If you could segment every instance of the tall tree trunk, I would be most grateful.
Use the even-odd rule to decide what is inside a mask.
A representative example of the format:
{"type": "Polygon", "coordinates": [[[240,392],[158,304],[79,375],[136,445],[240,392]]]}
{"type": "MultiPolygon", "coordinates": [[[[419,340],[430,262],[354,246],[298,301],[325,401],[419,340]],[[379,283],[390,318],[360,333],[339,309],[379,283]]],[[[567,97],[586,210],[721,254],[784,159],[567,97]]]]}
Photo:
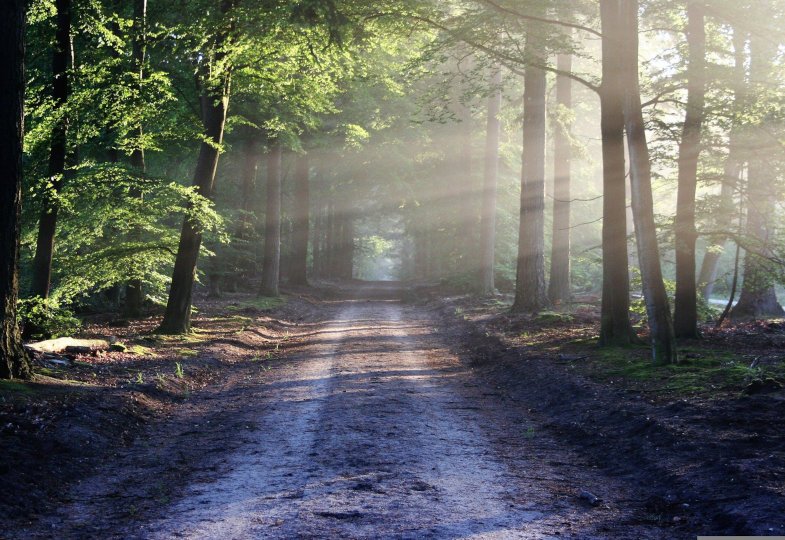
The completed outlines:
{"type": "Polygon", "coordinates": [[[49,297],[58,209],[57,196],[62,188],[66,166],[68,117],[63,112],[70,92],[68,72],[69,60],[71,56],[71,0],[56,0],[56,30],[52,56],[52,68],[53,82],[52,86],[53,114],[58,117],[52,131],[48,170],[51,185],[46,187],[42,199],[42,208],[39,221],[30,295],[45,298],[49,297]]]}
{"type": "MultiPolygon", "coordinates": [[[[777,180],[777,171],[769,163],[769,154],[777,151],[779,144],[766,125],[772,120],[768,116],[761,119],[750,129],[745,143],[751,150],[748,169],[746,241],[742,288],[738,302],[731,312],[732,317],[756,317],[781,316],[784,310],[777,300],[774,285],[773,271],[766,257],[771,256],[775,229],[774,223],[776,194],[774,186],[777,180]]],[[[753,92],[763,91],[774,69],[773,61],[777,53],[776,46],[763,37],[752,34],[750,44],[750,82],[753,92]]]]}
{"type": "Polygon", "coordinates": [[[292,242],[292,251],[290,275],[290,283],[301,285],[307,284],[307,257],[308,251],[310,199],[309,194],[309,159],[307,154],[297,156],[294,179],[294,211],[293,222],[294,226],[292,242]]]}
{"type": "Polygon", "coordinates": [[[0,59],[0,93],[5,101],[0,109],[0,251],[3,255],[0,261],[0,353],[0,379],[28,378],[31,373],[30,360],[22,345],[22,340],[19,330],[17,314],[19,256],[21,229],[21,184],[23,168],[23,134],[25,77],[24,72],[26,0],[6,0],[0,4],[0,59]]]}
{"type": "MultiPolygon", "coordinates": [[[[210,66],[206,66],[201,82],[202,90],[200,100],[202,120],[206,141],[202,143],[194,174],[193,183],[199,195],[209,198],[212,192],[216,172],[219,159],[229,101],[230,79],[226,73],[219,84],[208,84],[207,77],[210,66]]],[[[183,223],[166,310],[163,320],[157,331],[166,334],[189,333],[193,287],[196,275],[197,262],[202,238],[202,230],[187,217],[183,223]]],[[[215,49],[221,51],[229,34],[225,32],[216,35],[215,49]]],[[[215,63],[219,64],[225,53],[216,53],[215,63]]],[[[224,2],[224,13],[231,6],[231,2],[224,2]]]]}
{"type": "MultiPolygon", "coordinates": [[[[141,94],[144,77],[144,65],[146,50],[146,16],[147,0],[134,0],[133,27],[134,36],[132,53],[135,71],[137,72],[137,91],[141,94]]],[[[142,282],[141,278],[133,278],[126,284],[125,307],[126,316],[136,318],[141,316],[143,296],[142,282]]],[[[131,165],[140,175],[144,175],[146,171],[144,148],[142,146],[143,126],[139,125],[137,129],[139,140],[138,144],[131,154],[131,165]]],[[[138,226],[132,233],[136,241],[141,241],[141,230],[138,226]]],[[[141,190],[135,189],[133,195],[141,201],[142,195],[141,190]]]]}
{"type": "Polygon", "coordinates": [[[280,258],[281,252],[281,195],[282,173],[282,152],[280,144],[276,141],[272,143],[267,161],[267,177],[264,250],[262,281],[260,295],[274,297],[279,296],[280,258]]]}
{"type": "Polygon", "coordinates": [[[687,11],[688,17],[687,36],[689,55],[687,72],[688,84],[688,98],[681,142],[679,148],[678,171],[678,188],[675,227],[676,281],[674,321],[674,331],[677,338],[698,338],[697,291],[695,249],[697,234],[695,223],[695,198],[697,186],[697,176],[705,98],[705,40],[704,15],[705,7],[702,1],[688,2],[687,11]]]}
{"type": "Polygon", "coordinates": [[[699,273],[698,284],[700,294],[707,300],[711,297],[717,277],[718,264],[727,240],[727,235],[726,231],[730,230],[734,213],[734,195],[740,180],[743,164],[739,154],[739,134],[740,123],[739,118],[743,111],[746,100],[744,90],[746,71],[745,62],[746,58],[745,47],[747,38],[744,32],[734,29],[733,40],[735,62],[732,86],[734,92],[732,124],[728,139],[728,155],[725,160],[720,195],[719,209],[713,217],[714,227],[718,234],[711,237],[711,243],[707,247],[699,273]]]}
{"type": "MultiPolygon", "coordinates": [[[[521,177],[521,196],[515,298],[512,308],[515,312],[536,312],[549,304],[546,292],[544,254],[545,160],[545,122],[546,76],[544,71],[528,64],[525,69],[522,170],[521,177]]],[[[533,55],[535,46],[530,36],[526,42],[527,56],[533,55]]]]}
{"type": "Polygon", "coordinates": [[[602,44],[602,83],[599,90],[601,111],[601,135],[603,162],[603,204],[602,249],[603,269],[600,346],[627,345],[638,341],[629,319],[629,287],[626,200],[626,179],[624,145],[623,91],[620,72],[620,55],[624,45],[621,30],[621,20],[618,0],[601,0],[602,44]]]}
{"type": "MultiPolygon", "coordinates": [[[[555,125],[554,130],[554,182],[552,244],[550,274],[548,293],[549,300],[555,304],[559,304],[570,300],[570,182],[571,150],[569,125],[555,125]]],[[[572,109],[572,96],[571,79],[566,75],[558,74],[556,84],[556,102],[561,114],[572,109]]],[[[562,73],[570,73],[572,69],[572,56],[568,54],[560,54],[557,58],[557,69],[562,73]]]]}
{"type": "Polygon", "coordinates": [[[651,335],[653,360],[660,365],[674,363],[678,360],[670,308],[662,276],[653,209],[650,160],[642,112],[638,79],[638,0],[624,0],[622,4],[622,28],[627,36],[622,65],[625,94],[624,105],[625,126],[630,158],[631,198],[643,292],[651,335]]]}
{"type": "Polygon", "coordinates": [[[457,127],[459,138],[456,148],[458,152],[455,163],[457,167],[456,174],[456,180],[458,185],[459,221],[456,239],[458,243],[456,252],[461,258],[460,270],[466,274],[470,274],[476,267],[478,255],[477,250],[478,237],[476,236],[477,228],[478,208],[476,204],[476,190],[473,184],[472,167],[472,111],[470,105],[461,103],[458,110],[461,121],[457,127]]]}
{"type": "Polygon", "coordinates": [[[488,98],[487,113],[487,122],[482,200],[480,230],[480,266],[478,288],[480,292],[485,294],[494,292],[495,234],[496,212],[498,177],[500,129],[501,91],[502,76],[501,67],[497,65],[493,67],[493,75],[491,80],[492,90],[488,98]]]}

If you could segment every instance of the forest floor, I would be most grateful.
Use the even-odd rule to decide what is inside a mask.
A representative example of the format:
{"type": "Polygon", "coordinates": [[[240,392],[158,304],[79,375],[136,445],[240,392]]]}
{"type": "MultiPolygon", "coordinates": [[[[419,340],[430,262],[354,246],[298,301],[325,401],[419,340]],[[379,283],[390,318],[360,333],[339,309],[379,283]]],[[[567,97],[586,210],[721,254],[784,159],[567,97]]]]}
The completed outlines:
{"type": "Polygon", "coordinates": [[[116,335],[129,350],[79,356],[65,366],[40,359],[31,383],[0,382],[0,516],[5,524],[0,537],[17,538],[372,538],[693,538],[699,534],[785,534],[785,408],[783,354],[785,326],[781,320],[705,329],[706,339],[683,345],[680,366],[651,367],[645,346],[605,351],[595,347],[598,319],[596,305],[573,305],[535,317],[509,314],[504,298],[443,297],[434,289],[357,283],[287,291],[283,303],[236,293],[215,301],[199,296],[193,334],[176,338],[151,334],[159,317],[129,322],[100,316],[85,326],[85,337],[116,335]]]}

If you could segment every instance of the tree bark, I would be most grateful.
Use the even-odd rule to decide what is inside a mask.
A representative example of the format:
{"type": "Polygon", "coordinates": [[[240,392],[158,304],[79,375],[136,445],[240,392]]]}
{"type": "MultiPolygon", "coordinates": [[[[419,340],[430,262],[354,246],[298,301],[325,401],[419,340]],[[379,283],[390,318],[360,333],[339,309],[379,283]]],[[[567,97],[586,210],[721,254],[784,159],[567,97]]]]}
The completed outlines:
{"type": "Polygon", "coordinates": [[[689,52],[687,72],[688,84],[688,96],[681,142],[679,146],[677,203],[675,225],[676,289],[675,293],[674,332],[677,338],[698,338],[700,334],[698,328],[696,268],[695,249],[697,234],[695,223],[695,200],[697,185],[697,174],[705,100],[705,40],[704,15],[705,7],[702,1],[688,2],[687,11],[688,16],[687,37],[689,52]]]}
{"type": "Polygon", "coordinates": [[[457,234],[455,238],[458,243],[455,250],[461,260],[460,268],[464,274],[469,275],[476,269],[478,255],[477,251],[478,239],[477,232],[478,208],[476,204],[476,190],[473,183],[472,168],[472,110],[469,104],[459,103],[459,111],[460,123],[456,126],[459,136],[458,144],[456,146],[458,153],[455,158],[456,174],[456,182],[458,186],[458,221],[457,234]]]}
{"type": "Polygon", "coordinates": [[[50,185],[45,187],[45,191],[42,196],[42,205],[37,236],[30,295],[45,298],[49,297],[57,218],[59,207],[57,196],[62,188],[66,165],[68,118],[62,111],[66,106],[70,90],[68,68],[72,45],[71,34],[71,0],[55,0],[56,16],[56,29],[52,57],[52,68],[53,82],[52,87],[53,113],[57,118],[52,131],[48,170],[50,185]]]}
{"type": "Polygon", "coordinates": [[[486,294],[491,293],[495,290],[494,274],[495,252],[495,232],[499,158],[500,127],[501,93],[502,73],[499,65],[493,67],[493,75],[491,81],[491,93],[488,98],[487,113],[487,121],[482,199],[480,229],[480,266],[478,288],[479,292],[486,294]]]}
{"type": "MultiPolygon", "coordinates": [[[[776,213],[775,204],[777,197],[774,187],[777,180],[777,171],[769,163],[769,155],[777,151],[779,143],[769,132],[766,124],[772,119],[767,116],[759,120],[750,130],[745,141],[751,152],[748,169],[746,240],[748,244],[745,250],[742,287],[738,302],[731,312],[732,318],[781,316],[784,312],[776,297],[773,272],[767,257],[771,255],[775,229],[774,220],[776,213]]],[[[750,84],[753,91],[762,91],[771,77],[776,50],[776,45],[769,43],[767,39],[753,34],[750,43],[750,84]]]]}
{"type": "Polygon", "coordinates": [[[267,160],[267,177],[264,250],[263,268],[261,289],[259,294],[263,296],[275,297],[279,295],[280,260],[281,250],[281,195],[282,173],[282,152],[280,143],[273,141],[267,160]]]}
{"type": "MultiPolygon", "coordinates": [[[[548,296],[551,303],[560,304],[570,300],[570,186],[571,148],[568,125],[556,125],[554,129],[554,182],[551,261],[548,296]]],[[[556,101],[560,111],[571,110],[572,104],[572,95],[571,80],[567,75],[558,74],[556,84],[556,101]]],[[[557,69],[562,73],[570,73],[572,69],[572,56],[568,54],[560,54],[557,58],[557,69]]]]}
{"type": "Polygon", "coordinates": [[[292,252],[290,274],[290,283],[300,285],[307,285],[307,258],[308,252],[310,199],[309,194],[309,159],[307,154],[297,156],[294,179],[294,211],[293,222],[294,226],[292,242],[292,252]]]}
{"type": "MultiPolygon", "coordinates": [[[[545,160],[545,119],[546,75],[544,71],[528,64],[525,69],[524,99],[523,140],[520,212],[515,299],[511,309],[516,312],[536,312],[549,304],[546,292],[544,254],[545,160]]],[[[534,46],[531,39],[527,39],[526,49],[532,54],[534,46]]]]}
{"type": "Polygon", "coordinates": [[[599,344],[603,346],[623,346],[639,341],[629,319],[629,281],[627,235],[625,155],[624,142],[623,92],[620,70],[620,54],[624,45],[621,33],[621,21],[618,0],[601,0],[602,46],[602,82],[599,90],[601,113],[601,137],[603,161],[603,197],[602,252],[603,277],[602,288],[601,325],[599,344]]]}
{"type": "Polygon", "coordinates": [[[630,159],[631,198],[643,292],[651,336],[654,363],[663,364],[677,363],[678,359],[670,309],[661,271],[653,209],[650,160],[642,112],[638,79],[638,0],[624,0],[622,4],[622,27],[626,34],[626,46],[623,50],[622,79],[625,91],[624,108],[625,125],[630,159]]]}
{"type": "Polygon", "coordinates": [[[0,4],[0,59],[0,94],[5,99],[0,110],[0,251],[3,255],[0,265],[0,357],[0,379],[27,378],[31,375],[30,360],[22,345],[22,340],[19,330],[17,313],[19,257],[21,230],[21,185],[23,169],[23,138],[25,78],[24,72],[26,0],[6,0],[0,4]]]}
{"type": "MultiPolygon", "coordinates": [[[[201,93],[200,100],[202,120],[206,141],[202,143],[194,174],[193,183],[199,195],[209,198],[212,191],[219,159],[229,101],[230,80],[227,72],[217,84],[208,84],[207,76],[210,66],[206,66],[201,76],[201,93]]],[[[187,217],[183,223],[166,310],[163,320],[157,331],[166,334],[186,333],[190,331],[190,322],[193,287],[196,275],[197,262],[202,238],[202,230],[187,217]]],[[[228,38],[229,32],[223,32],[216,36],[215,47],[219,52],[228,38]]],[[[215,55],[214,63],[218,65],[226,53],[220,52],[215,55]]],[[[224,1],[223,6],[224,12],[230,8],[232,2],[224,1]]]]}

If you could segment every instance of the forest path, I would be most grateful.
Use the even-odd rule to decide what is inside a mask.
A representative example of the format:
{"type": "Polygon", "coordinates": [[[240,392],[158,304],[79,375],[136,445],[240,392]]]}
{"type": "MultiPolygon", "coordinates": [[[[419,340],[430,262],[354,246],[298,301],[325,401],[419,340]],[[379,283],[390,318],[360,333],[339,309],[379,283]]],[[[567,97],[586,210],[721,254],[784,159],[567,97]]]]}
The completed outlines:
{"type": "MultiPolygon", "coordinates": [[[[400,291],[369,286],[360,299],[299,303],[293,321],[278,323],[289,330],[275,335],[261,324],[245,330],[268,348],[286,335],[282,352],[269,358],[251,346],[245,361],[229,365],[212,385],[189,396],[174,414],[155,423],[127,449],[118,450],[96,474],[80,483],[67,503],[16,538],[95,538],[195,538],[204,539],[297,538],[662,538],[656,522],[636,513],[634,501],[644,498],[639,489],[600,469],[550,432],[540,415],[475,371],[456,351],[461,342],[436,311],[392,300],[400,291]],[[593,507],[577,496],[584,489],[606,499],[593,507]]],[[[222,355],[230,345],[217,342],[203,353],[222,355]]]]}
{"type": "Polygon", "coordinates": [[[432,327],[422,313],[392,301],[346,301],[332,322],[313,333],[306,350],[287,366],[277,370],[254,400],[248,402],[247,416],[256,422],[255,436],[235,452],[226,465],[227,474],[189,486],[184,498],[172,504],[164,521],[147,524],[144,536],[205,538],[324,537],[467,537],[542,537],[543,531],[529,525],[544,515],[521,497],[522,471],[499,456],[483,430],[479,405],[458,394],[451,380],[460,370],[435,337],[432,327]]]}

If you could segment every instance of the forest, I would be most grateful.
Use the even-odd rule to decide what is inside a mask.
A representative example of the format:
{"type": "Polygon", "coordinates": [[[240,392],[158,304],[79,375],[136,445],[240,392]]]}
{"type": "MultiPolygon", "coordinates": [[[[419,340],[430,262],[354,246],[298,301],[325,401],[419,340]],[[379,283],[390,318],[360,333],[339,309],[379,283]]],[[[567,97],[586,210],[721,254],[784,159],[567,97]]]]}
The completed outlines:
{"type": "Polygon", "coordinates": [[[10,538],[231,538],[545,538],[692,538],[700,534],[785,535],[785,311],[779,301],[785,289],[785,3],[719,0],[4,0],[0,6],[0,409],[0,509],[10,538]]]}

